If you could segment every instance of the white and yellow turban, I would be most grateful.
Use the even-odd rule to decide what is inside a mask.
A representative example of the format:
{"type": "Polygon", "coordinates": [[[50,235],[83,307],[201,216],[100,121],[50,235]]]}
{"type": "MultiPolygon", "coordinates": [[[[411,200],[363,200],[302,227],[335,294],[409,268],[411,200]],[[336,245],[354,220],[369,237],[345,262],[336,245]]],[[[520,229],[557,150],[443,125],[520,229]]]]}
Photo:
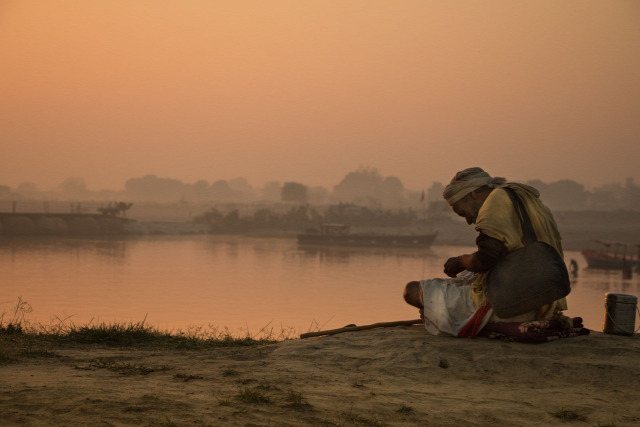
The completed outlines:
{"type": "Polygon", "coordinates": [[[445,188],[443,192],[443,197],[451,206],[473,191],[483,186],[494,188],[506,183],[506,179],[501,177],[492,177],[480,167],[471,167],[463,170],[457,173],[451,181],[445,188]]]}

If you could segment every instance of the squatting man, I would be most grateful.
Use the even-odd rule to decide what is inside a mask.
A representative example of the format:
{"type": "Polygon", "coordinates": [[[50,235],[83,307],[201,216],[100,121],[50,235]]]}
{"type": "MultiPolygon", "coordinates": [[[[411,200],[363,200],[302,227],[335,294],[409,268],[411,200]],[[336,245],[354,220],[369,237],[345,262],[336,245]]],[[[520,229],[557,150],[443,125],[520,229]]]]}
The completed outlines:
{"type": "Polygon", "coordinates": [[[561,312],[567,309],[567,299],[563,298],[513,318],[499,318],[488,303],[484,288],[487,272],[506,254],[523,246],[521,224],[512,202],[504,187],[513,189],[526,208],[538,239],[552,246],[562,255],[561,238],[551,212],[540,200],[539,191],[528,185],[512,182],[500,177],[493,177],[477,166],[459,171],[444,190],[443,196],[456,214],[464,218],[469,225],[474,224],[478,235],[476,240],[477,252],[449,258],[444,265],[444,272],[450,279],[440,278],[409,282],[404,289],[404,298],[407,303],[418,308],[428,331],[435,335],[473,336],[489,322],[519,322],[555,319],[560,320],[565,327],[570,327],[571,320],[561,312]]]}

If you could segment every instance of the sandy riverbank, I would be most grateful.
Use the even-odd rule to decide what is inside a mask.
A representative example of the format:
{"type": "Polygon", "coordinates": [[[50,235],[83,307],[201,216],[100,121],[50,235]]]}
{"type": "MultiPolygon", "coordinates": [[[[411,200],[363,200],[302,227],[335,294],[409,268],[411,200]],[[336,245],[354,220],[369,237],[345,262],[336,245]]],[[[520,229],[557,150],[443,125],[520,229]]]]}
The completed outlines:
{"type": "Polygon", "coordinates": [[[0,411],[3,425],[243,425],[250,426],[347,425],[545,425],[564,424],[628,426],[640,424],[640,338],[609,335],[599,333],[537,345],[497,341],[480,338],[472,340],[429,336],[421,326],[403,326],[300,340],[296,339],[265,346],[200,350],[176,350],[86,345],[64,346],[31,350],[13,361],[0,361],[0,411]]]}

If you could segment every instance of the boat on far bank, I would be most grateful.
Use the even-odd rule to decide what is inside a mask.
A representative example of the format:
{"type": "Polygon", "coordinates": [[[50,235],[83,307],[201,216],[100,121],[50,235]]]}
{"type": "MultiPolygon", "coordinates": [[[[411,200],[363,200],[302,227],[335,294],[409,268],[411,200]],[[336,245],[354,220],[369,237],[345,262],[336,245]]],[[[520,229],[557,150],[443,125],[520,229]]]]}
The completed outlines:
{"type": "Polygon", "coordinates": [[[583,250],[581,253],[585,258],[589,268],[604,269],[613,269],[620,270],[637,268],[640,263],[640,245],[636,244],[631,244],[616,242],[605,242],[597,240],[593,242],[593,248],[583,250]]]}
{"type": "Polygon", "coordinates": [[[420,248],[425,249],[430,247],[433,243],[437,235],[437,232],[429,234],[414,234],[406,235],[363,233],[351,233],[349,224],[322,224],[319,230],[313,229],[297,236],[298,243],[305,245],[355,246],[358,247],[379,247],[420,248]]]}

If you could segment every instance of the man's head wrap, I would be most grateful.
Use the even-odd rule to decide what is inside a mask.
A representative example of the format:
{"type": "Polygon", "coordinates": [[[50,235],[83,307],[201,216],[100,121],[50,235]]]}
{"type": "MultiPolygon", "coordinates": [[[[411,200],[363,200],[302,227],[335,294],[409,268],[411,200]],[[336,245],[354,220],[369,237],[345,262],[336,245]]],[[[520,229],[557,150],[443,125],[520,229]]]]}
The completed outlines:
{"type": "Polygon", "coordinates": [[[473,191],[481,187],[486,186],[490,188],[494,188],[506,183],[506,179],[501,177],[492,177],[480,167],[471,167],[463,170],[457,173],[451,181],[445,188],[442,195],[451,206],[473,191]]]}

